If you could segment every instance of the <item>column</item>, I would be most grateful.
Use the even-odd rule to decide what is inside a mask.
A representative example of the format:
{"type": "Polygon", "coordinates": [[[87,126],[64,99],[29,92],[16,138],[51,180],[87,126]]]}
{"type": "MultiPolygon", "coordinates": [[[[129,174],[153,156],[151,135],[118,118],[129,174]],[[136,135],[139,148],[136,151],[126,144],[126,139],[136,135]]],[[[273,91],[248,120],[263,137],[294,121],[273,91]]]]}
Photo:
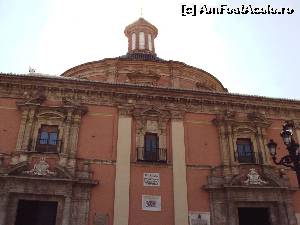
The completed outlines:
{"type": "Polygon", "coordinates": [[[7,212],[8,196],[8,194],[6,194],[2,193],[0,196],[1,201],[0,202],[0,225],[5,225],[5,220],[7,212]]]}
{"type": "Polygon", "coordinates": [[[76,156],[78,140],[80,124],[81,119],[81,115],[77,114],[78,115],[74,115],[72,127],[71,125],[71,131],[68,132],[71,132],[70,139],[68,142],[69,150],[70,151],[69,154],[71,157],[75,157],[76,156]]]}
{"type": "Polygon", "coordinates": [[[20,128],[19,130],[17,142],[16,147],[16,151],[21,151],[23,139],[26,126],[27,118],[29,112],[27,111],[29,110],[25,110],[22,112],[20,128]]]}
{"type": "Polygon", "coordinates": [[[174,202],[175,225],[188,225],[188,211],[187,190],[186,169],[185,154],[184,133],[184,129],[183,120],[172,120],[172,134],[173,168],[174,202]]]}
{"type": "Polygon", "coordinates": [[[234,141],[236,141],[232,132],[232,126],[230,125],[227,126],[228,131],[228,135],[227,139],[228,137],[229,149],[230,162],[231,166],[232,164],[236,164],[235,160],[235,156],[234,141]]]}
{"type": "Polygon", "coordinates": [[[30,110],[28,116],[28,121],[25,128],[24,133],[22,145],[21,150],[24,151],[28,151],[28,147],[30,138],[30,135],[31,133],[34,120],[35,113],[35,109],[33,108],[31,109],[30,110]]]}
{"type": "Polygon", "coordinates": [[[132,121],[131,117],[127,116],[119,115],[118,124],[118,129],[117,152],[116,172],[115,183],[115,188],[114,211],[114,216],[113,225],[128,225],[129,213],[129,195],[130,173],[130,163],[131,141],[131,127],[132,121]]]}
{"type": "Polygon", "coordinates": [[[69,225],[70,217],[71,200],[71,199],[68,195],[65,199],[63,213],[63,218],[62,225],[69,225]]]}
{"type": "Polygon", "coordinates": [[[258,130],[259,134],[258,137],[259,141],[260,149],[263,159],[263,164],[268,164],[268,165],[270,164],[270,160],[268,150],[266,148],[266,144],[264,143],[269,143],[266,140],[266,128],[261,128],[259,129],[258,130]]]}
{"type": "Polygon", "coordinates": [[[68,147],[69,143],[68,141],[70,136],[70,130],[72,118],[72,113],[70,110],[67,115],[67,117],[65,123],[63,138],[64,142],[63,140],[63,146],[61,146],[61,153],[66,154],[68,154],[68,149],[69,151],[68,147]]]}

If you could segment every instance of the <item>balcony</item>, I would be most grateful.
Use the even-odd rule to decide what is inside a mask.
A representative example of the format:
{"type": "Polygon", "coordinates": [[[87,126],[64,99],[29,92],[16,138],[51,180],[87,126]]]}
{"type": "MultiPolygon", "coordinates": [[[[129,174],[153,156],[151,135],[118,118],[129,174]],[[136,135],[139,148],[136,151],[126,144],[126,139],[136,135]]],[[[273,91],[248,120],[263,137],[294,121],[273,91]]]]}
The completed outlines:
{"type": "Polygon", "coordinates": [[[143,147],[137,147],[137,161],[151,162],[155,162],[166,163],[167,161],[167,149],[165,148],[154,148],[149,151],[145,151],[145,148],[143,147]]]}
{"type": "Polygon", "coordinates": [[[62,140],[38,139],[37,138],[36,145],[34,150],[35,152],[44,153],[60,153],[61,151],[62,144],[62,140]]]}
{"type": "Polygon", "coordinates": [[[242,164],[263,164],[263,160],[262,155],[259,151],[259,153],[255,152],[235,152],[235,161],[236,161],[242,164]]]}

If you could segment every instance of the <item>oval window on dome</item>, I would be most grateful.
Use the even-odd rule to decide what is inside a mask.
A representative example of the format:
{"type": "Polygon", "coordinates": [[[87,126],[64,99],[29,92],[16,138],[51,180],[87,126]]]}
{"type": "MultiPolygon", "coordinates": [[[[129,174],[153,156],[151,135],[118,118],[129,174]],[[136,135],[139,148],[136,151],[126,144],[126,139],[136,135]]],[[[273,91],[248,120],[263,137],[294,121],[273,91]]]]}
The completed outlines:
{"type": "Polygon", "coordinates": [[[145,37],[144,32],[140,32],[139,35],[139,49],[145,49],[145,37]]]}
{"type": "Polygon", "coordinates": [[[152,39],[151,34],[148,34],[148,47],[151,52],[152,50],[152,39]]]}
{"type": "Polygon", "coordinates": [[[132,46],[131,44],[132,50],[136,49],[136,35],[134,32],[132,35],[132,46]]]}

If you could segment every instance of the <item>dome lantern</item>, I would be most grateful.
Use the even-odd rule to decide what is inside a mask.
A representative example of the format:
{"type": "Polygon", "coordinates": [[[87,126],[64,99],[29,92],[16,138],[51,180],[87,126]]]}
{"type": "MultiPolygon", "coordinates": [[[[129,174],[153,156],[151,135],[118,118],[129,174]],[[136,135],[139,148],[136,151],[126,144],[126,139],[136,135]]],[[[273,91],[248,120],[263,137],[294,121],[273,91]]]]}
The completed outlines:
{"type": "Polygon", "coordinates": [[[125,34],[128,39],[128,53],[134,53],[138,52],[150,54],[154,54],[155,56],[155,49],[154,40],[156,37],[158,33],[158,31],[156,27],[147,21],[143,18],[139,18],[138,20],[131,24],[126,27],[124,31],[125,34]]]}

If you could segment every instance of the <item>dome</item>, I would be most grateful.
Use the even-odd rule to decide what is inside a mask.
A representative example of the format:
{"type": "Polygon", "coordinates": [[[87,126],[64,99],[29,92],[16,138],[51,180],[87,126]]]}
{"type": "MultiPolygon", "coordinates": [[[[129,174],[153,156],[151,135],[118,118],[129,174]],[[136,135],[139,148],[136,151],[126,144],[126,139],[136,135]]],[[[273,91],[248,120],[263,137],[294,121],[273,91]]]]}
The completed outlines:
{"type": "Polygon", "coordinates": [[[124,33],[128,39],[128,51],[125,55],[114,58],[109,58],[97,61],[90,62],[76,66],[64,72],[61,76],[81,78],[95,81],[119,83],[127,83],[145,85],[150,85],[162,87],[168,87],[184,89],[202,90],[223,92],[227,92],[227,90],[217,78],[203,70],[187,65],[181,62],[169,60],[165,60],[158,57],[155,52],[155,47],[154,40],[157,36],[158,30],[155,26],[143,18],[139,18],[138,20],[125,27],[124,33]]]}

